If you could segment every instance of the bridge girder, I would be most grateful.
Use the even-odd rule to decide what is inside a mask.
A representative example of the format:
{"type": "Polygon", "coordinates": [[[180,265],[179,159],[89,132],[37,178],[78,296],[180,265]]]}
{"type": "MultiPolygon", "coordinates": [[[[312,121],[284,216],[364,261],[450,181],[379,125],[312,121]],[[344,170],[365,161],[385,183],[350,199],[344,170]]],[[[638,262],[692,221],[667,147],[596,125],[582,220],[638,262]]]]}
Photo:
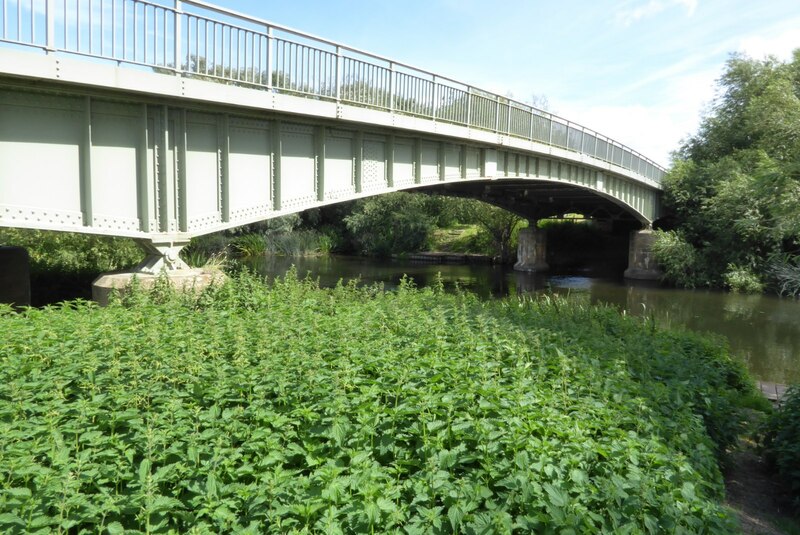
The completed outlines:
{"type": "MultiPolygon", "coordinates": [[[[645,227],[657,216],[659,191],[654,186],[568,158],[424,132],[287,114],[142,95],[88,89],[46,81],[0,80],[0,225],[131,237],[150,243],[149,251],[174,250],[193,237],[334,203],[401,190],[421,190],[482,199],[533,220],[572,211],[590,215],[601,212],[609,218],[635,218],[645,227]]],[[[165,263],[152,259],[144,264],[161,266],[165,263]]]]}

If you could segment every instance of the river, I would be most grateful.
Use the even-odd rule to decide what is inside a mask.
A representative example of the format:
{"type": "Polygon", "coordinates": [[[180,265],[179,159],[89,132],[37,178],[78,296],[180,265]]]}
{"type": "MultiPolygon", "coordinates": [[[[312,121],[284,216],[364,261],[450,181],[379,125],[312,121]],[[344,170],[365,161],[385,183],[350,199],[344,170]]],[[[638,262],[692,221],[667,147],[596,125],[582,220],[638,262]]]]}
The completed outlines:
{"type": "Polygon", "coordinates": [[[458,285],[486,299],[535,292],[552,292],[585,302],[610,304],[629,314],[639,316],[652,314],[660,326],[683,327],[697,331],[714,333],[727,340],[733,356],[743,361],[756,379],[781,383],[800,383],[800,301],[763,295],[744,295],[713,291],[664,288],[657,284],[631,281],[602,274],[538,275],[516,272],[504,266],[422,264],[394,260],[386,261],[353,257],[267,257],[250,259],[249,265],[260,273],[269,277],[282,276],[293,264],[301,277],[309,274],[324,286],[333,286],[341,279],[360,279],[364,284],[381,283],[388,289],[394,288],[405,273],[420,286],[431,284],[440,273],[446,289],[453,289],[458,285]]]}

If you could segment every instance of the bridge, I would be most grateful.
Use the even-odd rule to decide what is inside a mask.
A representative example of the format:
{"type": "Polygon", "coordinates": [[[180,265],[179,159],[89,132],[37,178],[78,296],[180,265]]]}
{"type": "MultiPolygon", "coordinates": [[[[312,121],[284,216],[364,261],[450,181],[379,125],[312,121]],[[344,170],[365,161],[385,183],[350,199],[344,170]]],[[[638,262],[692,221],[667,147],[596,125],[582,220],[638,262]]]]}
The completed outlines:
{"type": "MultiPolygon", "coordinates": [[[[573,211],[601,219],[628,219],[647,229],[659,215],[660,182],[665,169],[625,145],[553,114],[446,77],[306,33],[200,1],[90,0],[0,0],[0,226],[79,232],[135,238],[148,253],[140,273],[187,269],[178,252],[193,237],[329,204],[400,190],[417,190],[480,198],[534,220],[573,211]]],[[[534,228],[522,236],[520,269],[541,269],[542,238],[534,228]]]]}

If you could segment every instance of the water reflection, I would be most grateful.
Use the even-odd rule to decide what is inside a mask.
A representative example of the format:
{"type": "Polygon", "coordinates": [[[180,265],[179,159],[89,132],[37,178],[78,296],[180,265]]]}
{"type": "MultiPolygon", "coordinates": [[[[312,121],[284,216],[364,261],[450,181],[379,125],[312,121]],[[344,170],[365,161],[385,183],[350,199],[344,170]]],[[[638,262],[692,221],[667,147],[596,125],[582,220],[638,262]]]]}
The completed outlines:
{"type": "Polygon", "coordinates": [[[733,354],[744,362],[755,376],[764,380],[779,382],[800,382],[800,302],[771,296],[742,295],[708,291],[691,291],[660,288],[657,283],[628,282],[607,274],[539,275],[516,272],[508,268],[486,265],[411,264],[407,262],[331,256],[318,258],[294,258],[266,257],[250,260],[250,267],[267,276],[282,276],[293,264],[300,276],[310,275],[319,280],[322,286],[333,286],[341,279],[359,279],[365,284],[382,283],[386,289],[396,288],[404,274],[414,279],[418,286],[432,285],[440,273],[445,289],[452,290],[458,286],[485,298],[540,292],[552,292],[596,303],[610,304],[633,315],[652,314],[660,325],[687,328],[698,331],[715,333],[727,339],[733,354]]]}

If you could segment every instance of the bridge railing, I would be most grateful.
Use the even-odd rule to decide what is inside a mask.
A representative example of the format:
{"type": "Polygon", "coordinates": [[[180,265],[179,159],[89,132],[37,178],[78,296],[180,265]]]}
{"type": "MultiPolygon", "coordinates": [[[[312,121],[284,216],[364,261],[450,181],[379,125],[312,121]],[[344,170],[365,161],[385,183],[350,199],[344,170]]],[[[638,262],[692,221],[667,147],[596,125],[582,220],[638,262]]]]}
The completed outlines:
{"type": "Polygon", "coordinates": [[[587,155],[616,165],[659,183],[665,169],[636,151],[597,132],[535,107],[390,59],[197,0],[0,0],[0,42],[115,61],[120,65],[138,66],[181,76],[189,76],[368,107],[471,127],[529,140],[587,155]]]}

